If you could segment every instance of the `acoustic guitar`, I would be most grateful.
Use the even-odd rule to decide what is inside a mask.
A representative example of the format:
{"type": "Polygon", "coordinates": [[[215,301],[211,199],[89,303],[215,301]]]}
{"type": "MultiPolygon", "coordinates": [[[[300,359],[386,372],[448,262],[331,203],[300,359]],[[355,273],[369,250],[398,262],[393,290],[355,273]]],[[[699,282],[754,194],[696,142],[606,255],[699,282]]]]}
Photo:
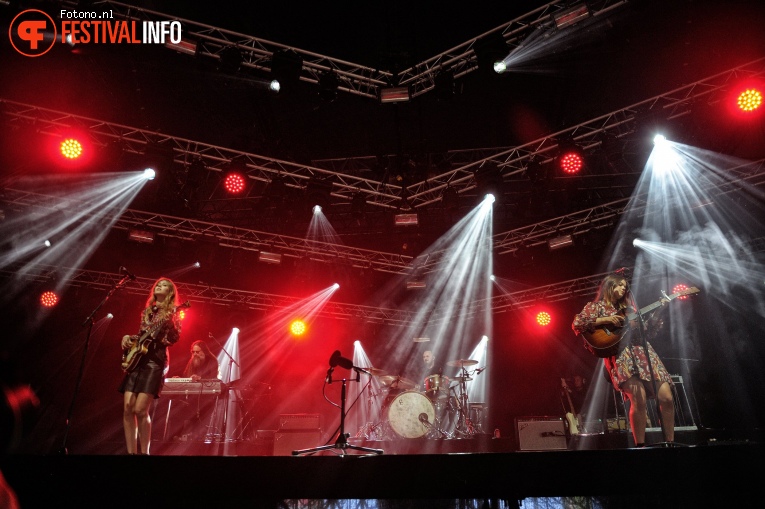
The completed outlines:
{"type": "Polygon", "coordinates": [[[571,435],[575,435],[579,434],[579,423],[574,405],[570,397],[570,389],[567,384],[565,378],[561,378],[562,388],[566,395],[569,405],[570,411],[565,414],[566,419],[569,427],[569,431],[571,435]]]}
{"type": "Polygon", "coordinates": [[[173,314],[177,313],[181,308],[188,308],[191,306],[189,300],[180,305],[167,317],[157,323],[148,330],[142,331],[140,337],[129,347],[123,350],[122,361],[122,368],[125,373],[130,373],[134,371],[142,357],[148,352],[150,344],[154,341],[154,334],[159,331],[169,318],[173,314]]]}
{"type": "Polygon", "coordinates": [[[662,299],[640,309],[640,313],[628,313],[625,318],[625,326],[619,327],[611,324],[600,326],[591,332],[585,331],[581,333],[585,343],[585,347],[594,355],[601,358],[606,358],[615,355],[618,351],[619,343],[628,335],[632,328],[628,324],[638,318],[639,314],[643,315],[661,306],[663,299],[671,301],[679,297],[699,293],[699,288],[692,287],[678,292],[671,295],[665,295],[662,299]]]}

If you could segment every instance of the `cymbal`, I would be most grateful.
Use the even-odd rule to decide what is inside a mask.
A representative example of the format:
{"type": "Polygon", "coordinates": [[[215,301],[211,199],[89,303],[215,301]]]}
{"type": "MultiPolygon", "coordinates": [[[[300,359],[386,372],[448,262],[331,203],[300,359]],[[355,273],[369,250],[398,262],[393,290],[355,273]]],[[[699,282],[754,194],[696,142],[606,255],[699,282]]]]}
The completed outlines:
{"type": "Polygon", "coordinates": [[[396,375],[385,375],[378,378],[381,384],[386,387],[390,388],[401,389],[406,390],[414,388],[416,384],[410,380],[396,375]]]}
{"type": "Polygon", "coordinates": [[[478,361],[469,359],[456,359],[458,360],[454,360],[447,362],[447,365],[453,367],[459,367],[470,366],[478,364],[478,361]]]}
{"type": "Polygon", "coordinates": [[[454,381],[459,382],[468,381],[472,381],[473,379],[474,378],[463,376],[459,376],[455,377],[452,377],[451,380],[454,381]]]}
{"type": "Polygon", "coordinates": [[[370,367],[365,369],[373,376],[383,376],[388,375],[388,372],[382,369],[370,367]]]}

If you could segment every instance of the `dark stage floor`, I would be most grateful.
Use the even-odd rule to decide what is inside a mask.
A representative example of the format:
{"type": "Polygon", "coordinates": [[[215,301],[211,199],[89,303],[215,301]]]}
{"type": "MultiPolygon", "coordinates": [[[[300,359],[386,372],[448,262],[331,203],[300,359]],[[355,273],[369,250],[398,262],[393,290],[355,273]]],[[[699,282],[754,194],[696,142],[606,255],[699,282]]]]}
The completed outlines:
{"type": "Polygon", "coordinates": [[[395,501],[455,499],[484,499],[504,502],[537,497],[593,497],[610,507],[762,507],[761,472],[765,471],[765,449],[759,433],[736,439],[719,432],[707,437],[702,430],[678,434],[678,446],[669,449],[658,444],[642,449],[630,449],[622,432],[568,441],[567,449],[541,450],[519,450],[514,439],[412,440],[350,444],[384,449],[383,455],[361,455],[364,451],[336,449],[313,455],[262,455],[262,444],[190,444],[181,455],[168,444],[156,444],[152,456],[102,455],[8,455],[2,459],[2,470],[18,497],[22,508],[50,507],[59,505],[97,507],[147,506],[178,507],[286,507],[282,500],[309,499],[385,499],[388,507],[396,507],[395,501]]]}

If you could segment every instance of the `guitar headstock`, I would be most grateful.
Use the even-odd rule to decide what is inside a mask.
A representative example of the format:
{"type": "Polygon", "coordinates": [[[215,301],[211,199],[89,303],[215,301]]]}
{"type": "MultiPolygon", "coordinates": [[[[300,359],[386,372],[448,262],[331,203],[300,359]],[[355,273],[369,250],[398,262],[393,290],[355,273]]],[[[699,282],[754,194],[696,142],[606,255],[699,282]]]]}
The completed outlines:
{"type": "Polygon", "coordinates": [[[675,293],[673,293],[670,297],[672,298],[669,300],[676,298],[681,298],[698,293],[700,293],[700,289],[696,287],[691,287],[679,291],[675,293]]]}

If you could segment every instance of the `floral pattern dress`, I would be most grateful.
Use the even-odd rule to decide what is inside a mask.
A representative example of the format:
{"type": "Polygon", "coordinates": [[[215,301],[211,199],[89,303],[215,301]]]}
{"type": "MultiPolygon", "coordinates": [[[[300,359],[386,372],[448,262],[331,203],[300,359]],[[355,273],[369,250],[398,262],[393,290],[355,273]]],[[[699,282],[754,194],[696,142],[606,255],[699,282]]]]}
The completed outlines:
{"type": "MultiPolygon", "coordinates": [[[[638,375],[641,380],[647,382],[646,389],[650,397],[654,397],[651,376],[645,350],[642,345],[642,339],[638,331],[631,331],[622,339],[614,356],[603,358],[604,364],[615,389],[620,391],[623,383],[634,375],[638,375]]],[[[583,332],[592,332],[596,329],[595,322],[599,317],[613,316],[619,313],[615,307],[602,301],[588,302],[580,313],[575,316],[571,327],[578,336],[583,332]]],[[[646,341],[648,348],[648,356],[650,357],[653,374],[657,382],[657,388],[664,382],[673,383],[669,373],[650,343],[646,341]]],[[[655,314],[647,323],[647,339],[654,338],[664,323],[655,314]]]]}

